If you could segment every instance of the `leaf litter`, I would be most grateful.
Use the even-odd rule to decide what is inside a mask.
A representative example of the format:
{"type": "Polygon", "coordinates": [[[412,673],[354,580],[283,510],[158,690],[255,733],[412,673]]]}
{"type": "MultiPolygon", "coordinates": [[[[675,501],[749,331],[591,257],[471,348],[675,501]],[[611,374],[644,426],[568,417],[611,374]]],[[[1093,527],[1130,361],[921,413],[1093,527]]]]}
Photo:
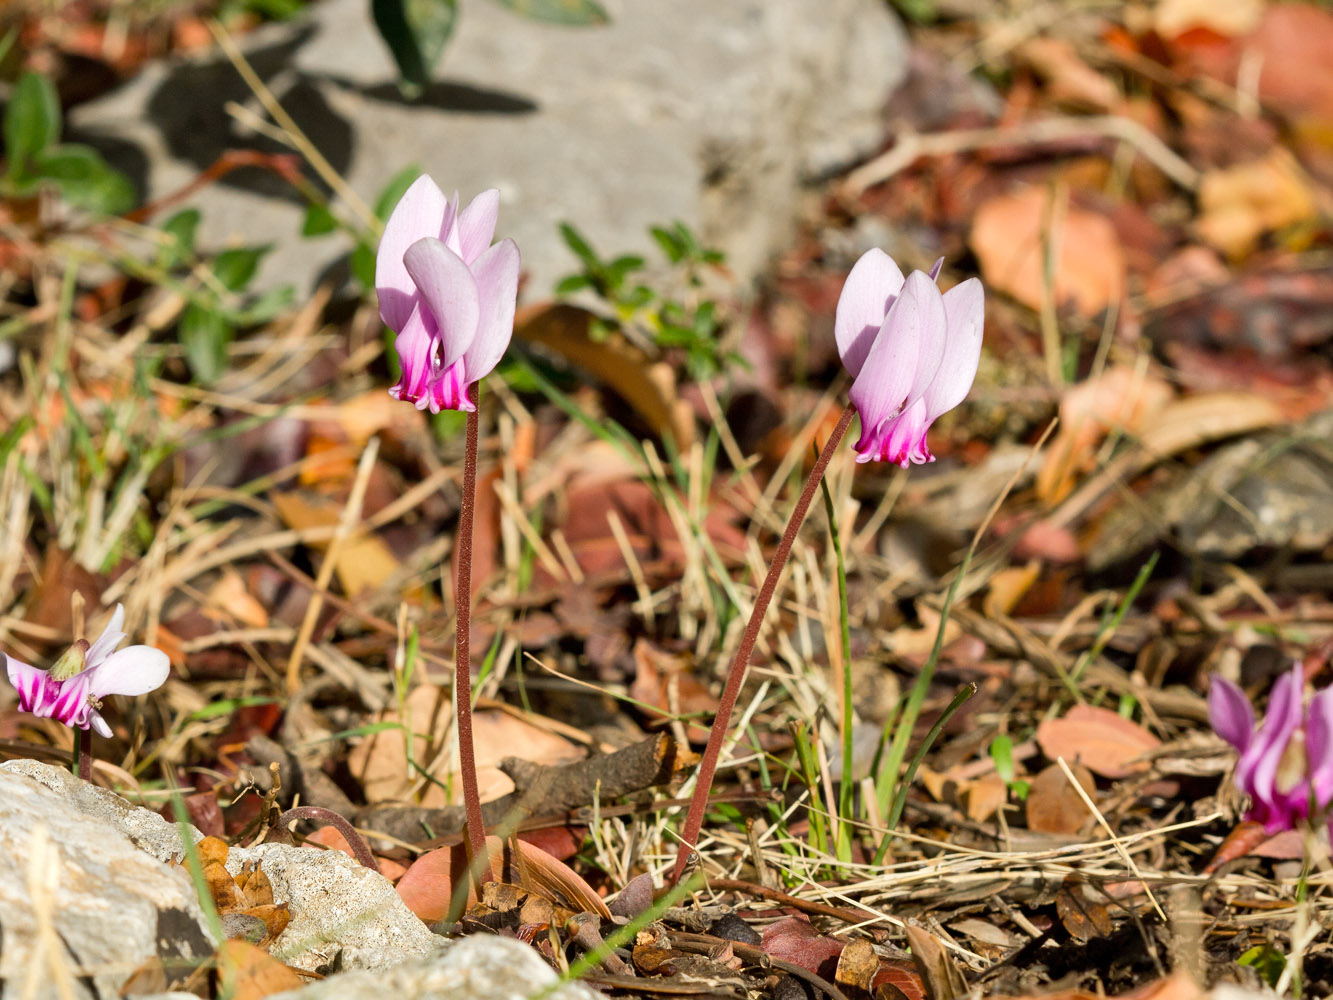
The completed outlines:
{"type": "MultiPolygon", "coordinates": [[[[466,876],[449,677],[453,649],[451,539],[460,499],[458,438],[411,408],[390,405],[373,304],[344,296],[260,321],[228,347],[229,372],[203,387],[170,334],[182,308],[144,280],[89,286],[62,254],[65,236],[20,201],[5,204],[6,330],[24,361],[0,375],[0,504],[10,534],[0,556],[1,640],[16,655],[53,658],[74,631],[71,602],[123,602],[175,668],[161,692],[126,705],[94,780],[201,827],[204,882],[232,935],[208,969],[143,971],[142,984],[257,999],[303,981],[266,952],[285,924],[263,872],[218,873],[228,844],[290,838],[313,849],[367,850],[415,913],[443,933],[513,934],[559,968],[591,955],[583,976],[615,995],[1195,998],[1225,983],[1333,992],[1333,952],[1296,929],[1330,921],[1326,863],[1302,876],[1303,844],[1243,821],[1227,748],[1207,727],[1208,677],[1226,676],[1260,699],[1294,659],[1323,687],[1333,629],[1333,468],[1325,410],[1333,375],[1328,300],[1332,15],[1315,4],[1168,0],[1143,8],[1089,10],[1051,2],[1030,19],[992,5],[970,18],[942,5],[915,28],[910,80],[889,108],[897,142],[822,191],[798,240],[774,265],[758,304],[725,335],[755,369],[695,383],[681,351],[603,328],[582,306],[540,301],[519,317],[520,358],[483,433],[474,610],[480,751],[495,881],[477,893],[466,876]],[[836,458],[828,474],[847,562],[854,760],[844,776],[838,606],[828,525],[817,515],[801,535],[754,659],[697,853],[697,889],[661,894],[690,779],[731,651],[812,441],[829,431],[835,293],[854,259],[892,233],[894,255],[920,266],[947,255],[946,287],[977,271],[992,291],[981,373],[970,400],[931,435],[939,463],[906,476],[836,458]],[[922,693],[906,764],[938,725],[890,831],[881,792],[884,744],[942,629],[943,651],[922,693]],[[293,803],[333,812],[356,830],[309,819],[273,825],[293,803]],[[843,779],[857,783],[850,816],[833,793],[843,779]],[[295,691],[285,686],[297,640],[304,642],[295,691]],[[363,474],[356,463],[373,437],[379,450],[363,474]]],[[[6,707],[0,713],[3,755],[70,760],[69,731],[6,707]]],[[[43,21],[44,45],[105,60],[107,50],[43,21]]],[[[123,74],[157,52],[130,44],[112,68],[123,74]]]]}

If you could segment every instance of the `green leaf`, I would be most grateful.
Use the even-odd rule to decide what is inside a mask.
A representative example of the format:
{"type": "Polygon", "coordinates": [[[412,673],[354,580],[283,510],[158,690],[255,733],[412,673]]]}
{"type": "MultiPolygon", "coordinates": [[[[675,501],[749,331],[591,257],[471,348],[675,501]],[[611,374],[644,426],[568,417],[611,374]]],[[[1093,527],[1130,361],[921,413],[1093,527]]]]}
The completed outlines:
{"type": "Polygon", "coordinates": [[[326,206],[314,203],[310,203],[307,207],[302,227],[302,236],[308,238],[324,235],[334,231],[338,228],[338,221],[326,206]]]}
{"type": "Polygon", "coordinates": [[[65,144],[35,155],[33,165],[34,173],[43,180],[56,186],[64,200],[73,206],[95,213],[114,215],[128,211],[135,203],[136,195],[133,185],[127,177],[107,164],[100,154],[90,147],[77,144],[65,144]]]}
{"type": "Polygon", "coordinates": [[[375,215],[382,221],[387,221],[392,211],[410,186],[420,177],[423,172],[417,165],[409,165],[398,172],[381,191],[377,199],[375,207],[375,215]]]}
{"type": "Polygon", "coordinates": [[[260,295],[255,301],[245,308],[224,313],[231,322],[238,326],[255,326],[269,321],[290,307],[295,298],[295,288],[291,285],[281,285],[260,295]]]}
{"type": "Polygon", "coordinates": [[[685,248],[681,244],[677,236],[663,227],[653,226],[650,230],[651,235],[658,244],[670,263],[677,264],[681,262],[685,255],[685,248]]]}
{"type": "Polygon", "coordinates": [[[375,284],[376,258],[374,249],[366,243],[359,243],[350,256],[349,266],[353,277],[367,290],[373,288],[375,284]]]}
{"type": "Polygon", "coordinates": [[[607,24],[611,20],[604,9],[593,0],[493,0],[498,4],[528,19],[564,25],[579,26],[607,24]]]}
{"type": "Polygon", "coordinates": [[[559,281],[555,287],[555,294],[559,296],[568,295],[591,286],[593,281],[584,274],[577,274],[568,276],[559,281]]]}
{"type": "Polygon", "coordinates": [[[591,272],[598,272],[602,267],[602,263],[588,242],[571,224],[562,222],[559,226],[559,230],[564,241],[570,249],[584,264],[591,272]]]}
{"type": "Polygon", "coordinates": [[[170,217],[162,226],[162,233],[171,239],[162,245],[159,258],[160,265],[165,269],[169,269],[186,264],[194,255],[197,229],[201,219],[201,213],[196,209],[186,209],[170,217]]]}
{"type": "Polygon", "coordinates": [[[271,251],[271,245],[235,248],[223,251],[217,255],[212,264],[213,273],[221,284],[230,291],[236,292],[244,289],[253,278],[264,255],[271,251]]]}
{"type": "Polygon", "coordinates": [[[430,81],[430,75],[453,31],[457,14],[456,0],[372,0],[372,13],[377,29],[387,45],[398,67],[405,91],[414,96],[430,81]]]}
{"type": "Polygon", "coordinates": [[[41,74],[30,72],[23,75],[15,86],[5,111],[4,128],[8,177],[15,178],[27,172],[31,160],[55,143],[61,130],[61,113],[57,93],[51,81],[41,74]]]}
{"type": "Polygon", "coordinates": [[[180,320],[178,336],[193,374],[198,381],[208,384],[216,380],[226,368],[227,350],[234,336],[234,329],[217,307],[191,303],[185,310],[180,320]]]}

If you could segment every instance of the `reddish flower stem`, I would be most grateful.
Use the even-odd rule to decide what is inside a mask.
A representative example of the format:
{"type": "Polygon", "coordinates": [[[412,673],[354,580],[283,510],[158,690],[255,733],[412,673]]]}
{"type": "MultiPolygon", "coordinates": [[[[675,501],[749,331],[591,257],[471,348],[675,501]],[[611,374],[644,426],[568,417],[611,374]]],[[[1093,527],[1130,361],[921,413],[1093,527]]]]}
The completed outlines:
{"type": "Polygon", "coordinates": [[[468,389],[474,407],[467,415],[463,482],[456,550],[456,603],[457,611],[455,689],[459,760],[464,799],[469,860],[479,882],[484,883],[492,879],[478,788],[472,726],[470,658],[470,622],[473,525],[475,503],[480,389],[479,383],[474,393],[468,389]]]}
{"type": "Polygon", "coordinates": [[[344,836],[360,864],[369,869],[379,871],[379,866],[368,845],[347,819],[337,812],[322,807],[312,806],[298,806],[290,809],[280,815],[273,826],[286,829],[288,824],[295,820],[311,820],[320,821],[333,826],[344,836]]]}
{"type": "Polygon", "coordinates": [[[681,844],[668,883],[674,885],[682,876],[693,854],[704,816],[723,741],[767,610],[797,534],[833,454],[845,434],[855,410],[848,404],[817,458],[771,561],[739,647],[730,666],[726,683],[701,763],[686,819],[680,835],[681,844]]]}
{"type": "Polygon", "coordinates": [[[85,782],[91,782],[92,758],[92,738],[91,731],[87,729],[77,729],[78,749],[78,777],[85,782]]]}

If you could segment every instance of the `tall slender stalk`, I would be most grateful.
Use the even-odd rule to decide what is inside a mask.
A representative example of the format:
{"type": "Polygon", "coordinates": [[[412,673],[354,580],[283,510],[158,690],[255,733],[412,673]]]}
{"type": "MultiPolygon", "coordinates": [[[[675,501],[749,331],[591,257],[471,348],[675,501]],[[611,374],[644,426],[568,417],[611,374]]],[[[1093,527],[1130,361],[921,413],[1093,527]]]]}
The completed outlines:
{"type": "Polygon", "coordinates": [[[684,873],[695,850],[722,746],[755,644],[769,605],[797,534],[833,454],[845,434],[855,410],[848,404],[817,458],[773,556],[756,600],[740,644],[730,666],[726,683],[700,766],[683,829],[680,835],[681,844],[669,877],[670,884],[675,885],[684,873]]]}
{"type": "Polygon", "coordinates": [[[470,623],[473,523],[475,502],[480,383],[472,394],[473,409],[467,414],[465,443],[464,474],[456,550],[457,559],[456,602],[457,612],[456,643],[455,694],[460,767],[465,807],[469,860],[481,883],[492,880],[478,787],[472,727],[470,657],[470,623]]]}

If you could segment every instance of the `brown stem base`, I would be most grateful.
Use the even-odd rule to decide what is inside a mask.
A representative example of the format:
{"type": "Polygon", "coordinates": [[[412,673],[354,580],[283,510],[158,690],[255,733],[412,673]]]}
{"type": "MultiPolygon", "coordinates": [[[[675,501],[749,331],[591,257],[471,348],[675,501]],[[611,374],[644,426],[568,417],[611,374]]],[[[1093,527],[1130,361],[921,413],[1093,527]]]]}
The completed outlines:
{"type": "Polygon", "coordinates": [[[92,760],[92,734],[90,730],[79,728],[77,737],[78,743],[78,775],[81,780],[87,782],[91,782],[92,760]]]}

